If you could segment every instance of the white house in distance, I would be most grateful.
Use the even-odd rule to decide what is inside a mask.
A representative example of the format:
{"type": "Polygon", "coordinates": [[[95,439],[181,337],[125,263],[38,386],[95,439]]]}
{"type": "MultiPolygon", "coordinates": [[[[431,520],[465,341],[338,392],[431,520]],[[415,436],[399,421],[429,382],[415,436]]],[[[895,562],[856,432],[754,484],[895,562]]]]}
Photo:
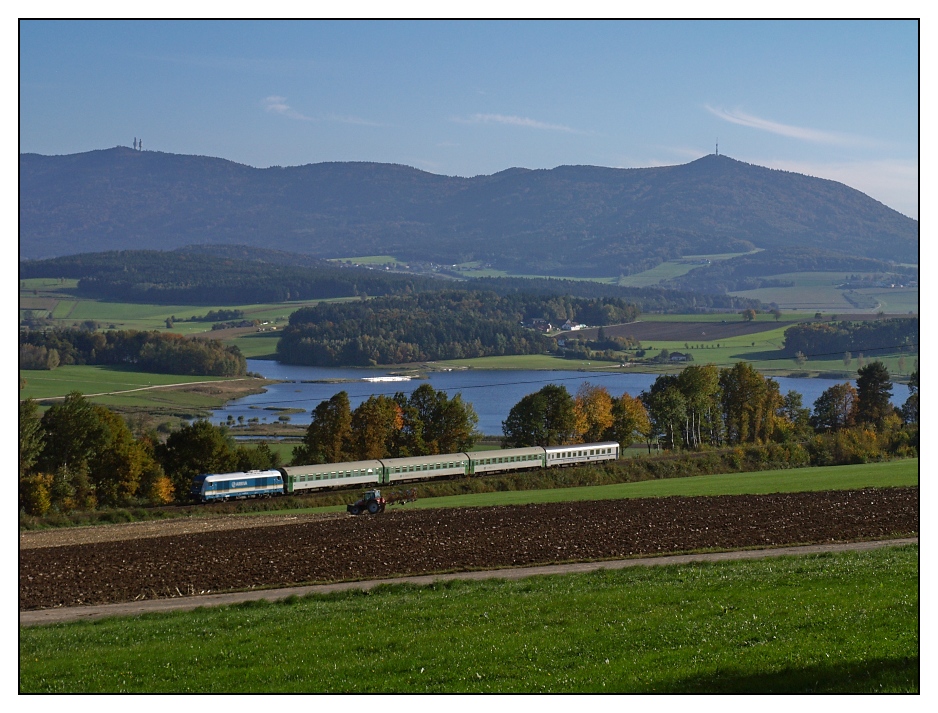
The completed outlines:
{"type": "Polygon", "coordinates": [[[587,326],[582,324],[568,320],[561,326],[561,330],[568,331],[575,331],[583,329],[587,326]]]}

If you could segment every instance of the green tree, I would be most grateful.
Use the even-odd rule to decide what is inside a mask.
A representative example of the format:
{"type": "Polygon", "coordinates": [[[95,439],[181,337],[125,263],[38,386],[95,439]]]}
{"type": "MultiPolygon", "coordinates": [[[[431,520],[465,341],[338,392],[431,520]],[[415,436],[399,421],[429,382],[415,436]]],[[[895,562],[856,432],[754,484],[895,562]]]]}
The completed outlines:
{"type": "Polygon", "coordinates": [[[21,477],[19,481],[19,506],[22,511],[30,515],[41,516],[46,514],[52,507],[51,491],[52,487],[52,476],[44,473],[38,473],[21,477]]]}
{"type": "Polygon", "coordinates": [[[101,412],[78,391],[67,394],[62,403],[55,404],[46,411],[41,420],[42,429],[47,434],[44,447],[38,462],[39,469],[46,472],[52,472],[62,466],[77,468],[87,463],[96,452],[100,452],[107,441],[108,435],[107,425],[100,418],[101,412]]]}
{"type": "Polygon", "coordinates": [[[654,437],[659,438],[663,435],[665,439],[665,449],[672,450],[685,445],[681,435],[687,419],[687,401],[679,389],[677,377],[672,375],[662,375],[657,378],[648,392],[642,392],[641,398],[648,411],[654,437]]]}
{"type": "Polygon", "coordinates": [[[775,425],[776,414],[783,401],[779,389],[778,383],[771,379],[767,379],[749,364],[744,362],[739,362],[729,369],[721,369],[720,374],[721,404],[727,441],[731,444],[765,442],[773,436],[775,425]]]}
{"type": "Polygon", "coordinates": [[[856,422],[857,400],[857,391],[849,381],[827,388],[814,403],[814,412],[811,418],[811,425],[816,431],[825,432],[835,432],[853,426],[856,422]]]}
{"type": "Polygon", "coordinates": [[[114,506],[127,502],[137,494],[146,459],[145,448],[134,439],[129,428],[120,416],[102,407],[95,406],[96,414],[105,428],[106,440],[88,463],[88,475],[94,488],[95,496],[99,505],[114,506]]]}
{"type": "Polygon", "coordinates": [[[164,471],[172,482],[177,500],[185,500],[189,495],[190,487],[194,477],[201,474],[223,473],[235,471],[234,443],[223,426],[216,427],[207,421],[201,419],[184,426],[170,435],[164,443],[156,447],[156,456],[164,471]]]}
{"type": "Polygon", "coordinates": [[[138,495],[154,505],[162,505],[172,502],[174,494],[174,487],[171,480],[167,477],[156,458],[156,443],[155,438],[145,434],[137,440],[143,451],[142,465],[138,495]]]}
{"type": "Polygon", "coordinates": [[[502,442],[505,447],[550,446],[567,444],[571,442],[575,434],[576,424],[573,399],[563,385],[548,384],[535,393],[523,397],[510,411],[508,417],[503,423],[503,437],[502,442]]]}
{"type": "Polygon", "coordinates": [[[882,362],[875,361],[858,370],[857,387],[857,422],[862,423],[869,423],[879,430],[887,416],[895,413],[895,409],[890,402],[892,387],[888,370],[882,362]]]}
{"type": "Polygon", "coordinates": [[[38,460],[44,447],[45,435],[38,412],[38,405],[31,399],[26,399],[19,402],[19,478],[24,477],[33,467],[38,460]]]}
{"type": "MultiPolygon", "coordinates": [[[[478,422],[478,417],[471,404],[463,401],[460,393],[450,400],[444,391],[438,391],[428,384],[423,384],[416,389],[404,403],[402,408],[409,407],[407,420],[419,422],[422,446],[426,454],[433,454],[459,452],[471,449],[475,441],[475,428],[478,422]]],[[[400,406],[403,399],[397,398],[396,401],[400,406]]]]}
{"type": "Polygon", "coordinates": [[[707,431],[707,439],[712,445],[718,443],[721,433],[719,391],[720,393],[719,370],[714,364],[701,366],[695,365],[686,367],[677,377],[676,385],[686,400],[686,414],[684,430],[684,441],[693,448],[700,448],[704,440],[704,431],[707,431]]]}
{"type": "Polygon", "coordinates": [[[278,468],[281,464],[280,455],[272,451],[265,441],[253,447],[241,444],[236,447],[234,454],[236,471],[267,470],[278,468]]]}
{"type": "Polygon", "coordinates": [[[352,413],[351,430],[351,453],[356,460],[370,460],[388,457],[397,434],[403,426],[403,419],[400,406],[392,399],[383,395],[370,397],[352,413]]]}
{"type": "Polygon", "coordinates": [[[352,433],[352,416],[348,394],[343,390],[332,396],[329,400],[322,402],[314,409],[311,422],[304,437],[302,444],[293,450],[293,464],[298,465],[342,462],[347,459],[352,433]]]}
{"type": "Polygon", "coordinates": [[[791,390],[783,397],[783,401],[777,413],[778,417],[775,436],[776,440],[781,442],[790,441],[804,441],[813,435],[810,419],[810,409],[803,407],[803,398],[799,392],[791,390]]]}

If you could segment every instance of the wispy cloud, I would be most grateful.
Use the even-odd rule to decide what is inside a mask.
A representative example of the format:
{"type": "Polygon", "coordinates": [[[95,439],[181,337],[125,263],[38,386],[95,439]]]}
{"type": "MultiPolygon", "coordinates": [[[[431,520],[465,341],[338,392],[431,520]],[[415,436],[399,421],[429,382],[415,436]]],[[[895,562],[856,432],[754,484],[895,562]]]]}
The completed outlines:
{"type": "Polygon", "coordinates": [[[509,115],[476,113],[467,117],[454,117],[452,120],[458,123],[481,124],[498,124],[526,128],[532,128],[542,130],[558,131],[577,134],[583,134],[587,132],[562,125],[549,123],[525,117],[509,115]]]}
{"type": "Polygon", "coordinates": [[[715,116],[728,122],[804,141],[822,144],[841,146],[863,146],[867,147],[880,146],[883,144],[868,138],[847,134],[785,124],[749,114],[740,110],[727,110],[705,105],[705,109],[715,116]]]}
{"type": "Polygon", "coordinates": [[[286,102],[287,101],[285,97],[275,95],[266,97],[263,102],[266,111],[294,119],[306,121],[313,121],[313,119],[298,112],[291,108],[286,102]]]}
{"type": "Polygon", "coordinates": [[[323,117],[324,120],[356,125],[364,126],[379,127],[386,126],[386,124],[365,119],[355,116],[330,114],[323,117]]]}
{"type": "Polygon", "coordinates": [[[387,125],[352,115],[328,114],[315,116],[308,116],[297,111],[288,104],[285,96],[272,95],[263,99],[262,104],[267,112],[277,114],[288,118],[305,121],[324,121],[342,123],[363,126],[378,127],[387,125]]]}

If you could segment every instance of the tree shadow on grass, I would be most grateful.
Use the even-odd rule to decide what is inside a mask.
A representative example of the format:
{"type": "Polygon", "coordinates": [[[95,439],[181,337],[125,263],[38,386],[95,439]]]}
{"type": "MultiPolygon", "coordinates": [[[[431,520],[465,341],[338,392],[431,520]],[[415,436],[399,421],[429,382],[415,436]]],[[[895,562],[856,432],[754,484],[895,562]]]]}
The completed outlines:
{"type": "Polygon", "coordinates": [[[906,657],[846,662],[835,662],[762,673],[748,673],[736,670],[721,670],[705,678],[689,678],[676,681],[668,692],[705,693],[827,693],[920,692],[920,676],[919,657],[906,657]]]}

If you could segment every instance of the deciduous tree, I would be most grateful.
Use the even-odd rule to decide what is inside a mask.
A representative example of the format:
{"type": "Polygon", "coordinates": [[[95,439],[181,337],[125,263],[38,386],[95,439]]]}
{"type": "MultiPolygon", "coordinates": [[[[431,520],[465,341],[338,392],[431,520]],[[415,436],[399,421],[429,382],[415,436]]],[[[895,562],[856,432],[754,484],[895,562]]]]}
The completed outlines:
{"type": "Polygon", "coordinates": [[[503,423],[503,437],[502,442],[505,447],[548,446],[567,444],[573,440],[576,425],[573,399],[564,386],[548,384],[538,391],[522,398],[510,411],[508,417],[503,423]]]}
{"type": "Polygon", "coordinates": [[[879,429],[888,416],[896,412],[890,401],[892,387],[888,370],[882,362],[875,361],[858,370],[857,387],[857,422],[862,423],[867,423],[879,429]]]}
{"type": "Polygon", "coordinates": [[[627,448],[635,442],[648,436],[651,430],[651,423],[646,408],[640,399],[625,393],[620,397],[614,400],[612,410],[613,421],[604,439],[617,441],[622,449],[627,448]]]}
{"type": "Polygon", "coordinates": [[[177,499],[183,499],[188,496],[193,478],[200,474],[223,473],[235,471],[234,449],[232,440],[223,426],[217,427],[205,420],[198,420],[193,423],[184,426],[169,436],[165,442],[156,448],[157,457],[165,472],[171,479],[177,499]]]}
{"type": "Polygon", "coordinates": [[[37,403],[31,399],[26,399],[19,402],[19,474],[21,478],[31,470],[40,457],[45,441],[45,435],[38,412],[37,403]]]}
{"type": "Polygon", "coordinates": [[[297,465],[341,462],[348,459],[352,435],[352,416],[348,394],[343,389],[329,399],[317,405],[313,412],[311,421],[301,445],[293,450],[293,463],[297,465]]]}
{"type": "Polygon", "coordinates": [[[764,442],[773,436],[776,414],[783,401],[779,389],[778,383],[765,377],[746,362],[738,362],[732,368],[720,370],[721,401],[727,441],[732,444],[741,443],[764,442]]]}
{"type": "Polygon", "coordinates": [[[857,391],[849,381],[827,388],[814,403],[814,413],[811,418],[811,424],[817,431],[828,432],[835,432],[852,426],[856,423],[857,391]]]}
{"type": "Polygon", "coordinates": [[[356,460],[370,460],[388,457],[396,434],[403,426],[403,419],[400,407],[393,399],[383,395],[370,397],[353,412],[351,426],[351,453],[356,460]]]}
{"type": "Polygon", "coordinates": [[[613,399],[605,388],[601,386],[595,386],[585,381],[579,388],[574,400],[574,407],[576,435],[577,442],[585,443],[601,441],[613,424],[613,399]]]}

